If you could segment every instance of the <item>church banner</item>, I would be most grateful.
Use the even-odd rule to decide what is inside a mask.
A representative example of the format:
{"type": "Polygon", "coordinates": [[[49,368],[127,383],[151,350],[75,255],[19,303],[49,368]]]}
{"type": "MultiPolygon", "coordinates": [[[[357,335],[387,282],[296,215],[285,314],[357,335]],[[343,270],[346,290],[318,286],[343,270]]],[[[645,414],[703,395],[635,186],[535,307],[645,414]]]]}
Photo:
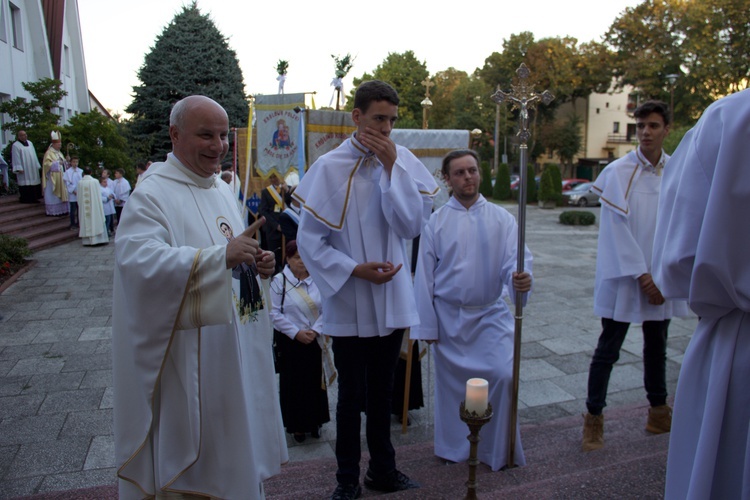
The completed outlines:
{"type": "Polygon", "coordinates": [[[466,149],[469,145],[470,138],[468,130],[433,130],[411,129],[393,129],[390,136],[394,142],[409,149],[425,166],[434,176],[440,188],[440,192],[434,199],[434,207],[438,208],[447,202],[449,197],[448,189],[441,175],[442,159],[449,152],[456,149],[466,149]]]}
{"type": "Polygon", "coordinates": [[[322,155],[336,148],[348,138],[356,129],[351,117],[351,112],[324,110],[308,110],[306,127],[307,133],[307,152],[308,164],[311,165],[322,155]]]}
{"type": "Polygon", "coordinates": [[[282,180],[289,170],[298,168],[299,158],[299,149],[305,146],[299,143],[299,132],[301,124],[301,113],[294,111],[295,107],[304,109],[304,94],[280,94],[276,95],[255,95],[255,116],[257,131],[257,171],[262,178],[266,179],[275,172],[282,180]]]}

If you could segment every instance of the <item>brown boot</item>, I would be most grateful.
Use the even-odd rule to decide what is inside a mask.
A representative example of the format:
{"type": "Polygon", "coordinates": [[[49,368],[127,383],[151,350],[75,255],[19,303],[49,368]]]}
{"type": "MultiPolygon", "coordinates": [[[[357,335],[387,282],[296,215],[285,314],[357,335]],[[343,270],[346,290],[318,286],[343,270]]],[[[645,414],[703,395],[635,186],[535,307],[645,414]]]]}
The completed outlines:
{"type": "Polygon", "coordinates": [[[604,444],[603,435],[603,415],[591,415],[589,412],[584,415],[584,422],[582,446],[582,451],[592,451],[602,448],[604,444]]]}
{"type": "Polygon", "coordinates": [[[645,430],[651,433],[656,434],[667,433],[671,431],[672,409],[667,404],[649,408],[648,418],[645,430]]]}

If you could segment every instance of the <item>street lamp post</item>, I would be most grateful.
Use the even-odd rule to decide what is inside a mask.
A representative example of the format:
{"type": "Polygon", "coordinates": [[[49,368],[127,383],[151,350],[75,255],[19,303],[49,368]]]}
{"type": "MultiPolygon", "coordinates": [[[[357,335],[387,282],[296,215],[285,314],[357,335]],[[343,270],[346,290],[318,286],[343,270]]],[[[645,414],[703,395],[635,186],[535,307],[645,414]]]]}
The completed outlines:
{"type": "Polygon", "coordinates": [[[673,97],[675,84],[680,75],[677,74],[667,74],[666,78],[670,86],[670,109],[671,121],[674,122],[674,101],[673,97]]]}

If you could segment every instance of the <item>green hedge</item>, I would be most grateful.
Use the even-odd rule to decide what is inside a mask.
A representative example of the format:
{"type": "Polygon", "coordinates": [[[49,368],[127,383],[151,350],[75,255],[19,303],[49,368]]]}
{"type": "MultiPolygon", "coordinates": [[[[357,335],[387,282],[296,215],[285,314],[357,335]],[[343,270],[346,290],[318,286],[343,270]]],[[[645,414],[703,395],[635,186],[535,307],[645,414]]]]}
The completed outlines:
{"type": "Polygon", "coordinates": [[[480,185],[479,189],[481,194],[486,198],[492,197],[493,187],[491,181],[491,170],[488,162],[483,161],[480,166],[481,172],[481,176],[480,185]]]}
{"type": "Polygon", "coordinates": [[[7,262],[14,264],[22,263],[26,257],[32,256],[32,252],[28,247],[28,243],[26,239],[7,235],[0,235],[0,266],[7,262]]]}
{"type": "Polygon", "coordinates": [[[545,202],[553,202],[558,205],[562,205],[562,184],[561,175],[558,166],[555,164],[545,164],[545,166],[541,176],[539,192],[538,196],[540,201],[545,202]]]}
{"type": "Polygon", "coordinates": [[[508,165],[502,162],[497,169],[495,181],[495,185],[493,187],[493,193],[492,197],[496,200],[507,200],[511,198],[510,179],[510,170],[508,165]]]}
{"type": "Polygon", "coordinates": [[[559,223],[566,225],[593,225],[595,222],[595,216],[593,213],[586,211],[565,211],[560,214],[559,219],[559,223]]]}

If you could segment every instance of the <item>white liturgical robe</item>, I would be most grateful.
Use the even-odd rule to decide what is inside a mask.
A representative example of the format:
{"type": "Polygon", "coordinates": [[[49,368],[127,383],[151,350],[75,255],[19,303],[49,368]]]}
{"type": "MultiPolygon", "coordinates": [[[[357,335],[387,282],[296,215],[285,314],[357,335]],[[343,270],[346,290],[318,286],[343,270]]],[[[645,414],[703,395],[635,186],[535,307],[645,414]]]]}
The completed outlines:
{"type": "MultiPolygon", "coordinates": [[[[502,297],[503,288],[510,290],[513,298],[512,275],[517,265],[518,228],[515,219],[507,210],[487,201],[481,196],[467,211],[454,197],[432,215],[420,238],[419,258],[415,276],[415,294],[421,324],[411,329],[411,339],[438,340],[432,347],[435,357],[435,410],[434,443],[436,455],[455,462],[468,460],[470,445],[466,438],[466,425],[459,417],[459,405],[465,398],[466,381],[476,376],[489,381],[489,399],[494,411],[494,418],[482,428],[482,442],[478,449],[478,459],[496,471],[507,464],[509,414],[512,389],[513,343],[514,317],[502,297]]],[[[518,465],[526,464],[517,428],[514,457],[518,465]]],[[[532,255],[526,247],[524,258],[524,271],[532,273],[532,255]]]]}
{"type": "Polygon", "coordinates": [[[267,281],[263,281],[262,308],[238,308],[241,286],[226,267],[226,243],[244,229],[231,189],[217,177],[203,178],[184,167],[172,153],[164,163],[160,163],[131,196],[117,231],[113,321],[113,364],[115,453],[121,499],[140,498],[160,492],[191,493],[226,499],[255,499],[263,497],[261,481],[279,472],[281,464],[289,460],[274,378],[267,281]]]}
{"type": "Polygon", "coordinates": [[[89,175],[85,175],[78,183],[76,189],[78,194],[79,214],[79,237],[82,237],[82,245],[94,245],[108,243],[109,239],[105,222],[103,200],[99,182],[89,175]]]}
{"type": "Polygon", "coordinates": [[[371,337],[389,335],[394,329],[415,326],[419,321],[414,302],[413,291],[405,242],[418,236],[431,211],[432,197],[439,191],[435,180],[420,161],[407,149],[397,145],[397,159],[389,176],[378,159],[353,137],[348,139],[337,148],[318,159],[304,176],[293,195],[301,203],[302,212],[298,234],[298,248],[308,270],[324,298],[323,321],[325,335],[371,337]],[[391,262],[394,266],[405,265],[390,282],[378,285],[351,276],[355,266],[367,262],[391,262]]]}
{"type": "Polygon", "coordinates": [[[688,299],[690,308],[701,318],[685,352],[677,387],[668,456],[665,497],[669,500],[700,499],[750,499],[750,392],[747,385],[750,380],[750,250],[750,170],[746,167],[750,152],[750,89],[723,98],[709,106],[693,129],[685,135],[670,162],[670,170],[665,173],[653,258],[654,279],[666,298],[688,299]]]}
{"type": "Polygon", "coordinates": [[[670,169],[667,155],[663,153],[657,165],[652,166],[637,149],[607,166],[594,183],[592,190],[600,195],[602,206],[600,217],[594,297],[594,312],[597,316],[627,323],[641,323],[645,321],[661,321],[677,316],[689,315],[686,302],[669,300],[662,305],[649,305],[647,295],[642,292],[638,279],[642,274],[651,272],[651,260],[662,171],[670,169]]]}
{"type": "Polygon", "coordinates": [[[31,141],[28,141],[26,146],[18,140],[13,143],[11,160],[13,171],[17,177],[17,182],[19,186],[30,186],[41,184],[40,173],[41,167],[34,147],[31,141]]]}

